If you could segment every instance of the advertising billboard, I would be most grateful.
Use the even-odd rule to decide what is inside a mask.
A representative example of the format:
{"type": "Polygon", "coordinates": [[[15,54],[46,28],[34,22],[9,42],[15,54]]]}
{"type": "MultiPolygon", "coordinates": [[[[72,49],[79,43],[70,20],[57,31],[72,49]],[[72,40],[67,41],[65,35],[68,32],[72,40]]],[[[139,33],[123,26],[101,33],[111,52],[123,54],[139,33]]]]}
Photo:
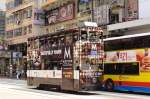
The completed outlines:
{"type": "Polygon", "coordinates": [[[72,4],[68,4],[61,7],[57,8],[53,10],[48,11],[46,14],[46,18],[47,24],[54,24],[55,23],[64,21],[69,20],[74,18],[74,4],[70,3],[72,4]]]}
{"type": "Polygon", "coordinates": [[[135,62],[139,62],[140,64],[140,70],[143,71],[150,71],[150,49],[146,48],[144,49],[130,50],[122,51],[118,51],[106,52],[105,57],[105,61],[106,63],[110,63],[114,62],[117,63],[124,62],[122,63],[135,62]]]}

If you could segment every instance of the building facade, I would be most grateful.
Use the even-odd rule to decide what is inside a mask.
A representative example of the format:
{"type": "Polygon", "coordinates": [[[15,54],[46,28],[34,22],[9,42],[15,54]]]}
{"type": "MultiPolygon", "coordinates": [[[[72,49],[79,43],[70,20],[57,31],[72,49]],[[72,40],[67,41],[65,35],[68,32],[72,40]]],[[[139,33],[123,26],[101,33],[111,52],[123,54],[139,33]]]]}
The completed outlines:
{"type": "Polygon", "coordinates": [[[134,20],[138,18],[138,0],[7,0],[6,3],[6,41],[8,45],[8,50],[9,50],[15,54],[12,55],[12,59],[11,64],[16,64],[19,66],[23,64],[23,62],[27,60],[28,52],[32,51],[34,55],[35,54],[37,49],[38,49],[38,41],[34,40],[29,44],[27,42],[29,37],[35,37],[41,35],[53,33],[58,32],[56,31],[66,30],[78,27],[78,23],[80,22],[87,21],[93,21],[97,22],[99,26],[103,27],[104,31],[104,35],[108,35],[106,27],[106,25],[111,24],[119,23],[127,21],[134,20]]]}
{"type": "Polygon", "coordinates": [[[10,64],[13,65],[15,69],[19,68],[23,69],[24,68],[23,65],[26,61],[27,53],[27,39],[30,37],[35,36],[39,33],[41,33],[42,29],[42,24],[45,22],[41,20],[43,19],[37,17],[38,13],[42,13],[42,12],[39,8],[39,0],[7,0],[6,3],[6,30],[5,28],[6,34],[6,41],[8,46],[8,50],[12,52],[12,55],[10,64]]]}
{"type": "MultiPolygon", "coordinates": [[[[41,6],[42,8],[45,12],[46,21],[45,26],[45,30],[44,28],[45,33],[51,33],[56,31],[60,29],[67,29],[72,28],[77,26],[79,22],[86,21],[94,21],[98,23],[98,25],[104,27],[105,30],[106,26],[106,25],[124,22],[133,20],[138,19],[138,0],[41,0],[41,6]],[[72,11],[74,11],[70,14],[74,14],[72,16],[68,16],[66,15],[65,18],[60,18],[64,16],[62,15],[68,14],[69,14],[71,10],[68,10],[67,8],[71,9],[68,7],[72,7],[73,8],[72,11]],[[68,5],[71,4],[73,5],[68,5]],[[65,10],[63,9],[66,8],[65,10]]],[[[106,33],[107,35],[107,32],[106,33]]]]}
{"type": "Polygon", "coordinates": [[[7,63],[9,63],[9,61],[10,53],[5,51],[5,41],[4,37],[5,33],[5,11],[1,10],[0,11],[0,64],[1,62],[0,67],[0,75],[5,75],[6,67],[7,63]]]}
{"type": "Polygon", "coordinates": [[[3,37],[4,37],[5,27],[5,11],[1,10],[0,11],[0,36],[3,37]]]}

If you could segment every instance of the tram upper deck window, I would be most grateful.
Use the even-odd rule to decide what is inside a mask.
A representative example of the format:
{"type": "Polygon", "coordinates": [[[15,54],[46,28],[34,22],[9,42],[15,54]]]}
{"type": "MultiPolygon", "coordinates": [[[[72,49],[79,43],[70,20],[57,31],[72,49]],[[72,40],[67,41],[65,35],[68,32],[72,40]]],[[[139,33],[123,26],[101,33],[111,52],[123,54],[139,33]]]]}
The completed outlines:
{"type": "Polygon", "coordinates": [[[97,41],[98,39],[97,35],[95,31],[90,31],[89,34],[89,40],[92,41],[97,41]]]}
{"type": "Polygon", "coordinates": [[[87,31],[81,31],[81,40],[84,40],[82,41],[87,40],[88,36],[87,31]]]}
{"type": "Polygon", "coordinates": [[[70,34],[66,35],[65,42],[65,43],[69,45],[70,44],[72,44],[73,40],[72,41],[72,36],[73,35],[70,34]]]}
{"type": "Polygon", "coordinates": [[[73,42],[75,42],[79,40],[78,35],[79,34],[75,34],[74,36],[73,34],[73,42]]]}

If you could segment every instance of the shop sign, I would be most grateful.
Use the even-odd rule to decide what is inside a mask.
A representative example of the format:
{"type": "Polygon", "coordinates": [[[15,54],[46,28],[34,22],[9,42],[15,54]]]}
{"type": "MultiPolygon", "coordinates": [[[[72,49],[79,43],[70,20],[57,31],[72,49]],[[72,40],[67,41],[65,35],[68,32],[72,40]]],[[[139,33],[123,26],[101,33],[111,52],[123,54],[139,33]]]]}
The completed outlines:
{"type": "Polygon", "coordinates": [[[45,21],[43,20],[45,19],[44,16],[44,11],[43,11],[40,9],[34,9],[34,18],[33,23],[36,25],[44,25],[45,21]]]}

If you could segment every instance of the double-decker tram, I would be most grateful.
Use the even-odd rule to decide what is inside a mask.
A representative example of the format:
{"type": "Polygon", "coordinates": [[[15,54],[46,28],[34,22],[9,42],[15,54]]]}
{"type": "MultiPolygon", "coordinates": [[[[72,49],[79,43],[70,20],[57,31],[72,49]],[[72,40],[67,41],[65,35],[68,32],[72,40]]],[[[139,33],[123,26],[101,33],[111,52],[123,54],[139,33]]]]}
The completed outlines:
{"type": "Polygon", "coordinates": [[[102,31],[100,27],[81,27],[83,28],[78,28],[67,30],[63,30],[55,33],[34,37],[28,39],[28,65],[29,63],[27,74],[27,82],[29,86],[40,86],[55,87],[60,88],[63,90],[77,91],[88,90],[94,89],[99,87],[99,77],[102,73],[102,72],[99,67],[103,59],[103,44],[101,39],[100,38],[102,34],[102,31]]]}
{"type": "Polygon", "coordinates": [[[104,76],[103,85],[107,90],[119,90],[126,91],[143,92],[150,93],[150,33],[143,33],[139,34],[127,35],[125,36],[115,37],[104,39],[105,58],[104,67],[104,73],[103,78],[104,76]]]}

